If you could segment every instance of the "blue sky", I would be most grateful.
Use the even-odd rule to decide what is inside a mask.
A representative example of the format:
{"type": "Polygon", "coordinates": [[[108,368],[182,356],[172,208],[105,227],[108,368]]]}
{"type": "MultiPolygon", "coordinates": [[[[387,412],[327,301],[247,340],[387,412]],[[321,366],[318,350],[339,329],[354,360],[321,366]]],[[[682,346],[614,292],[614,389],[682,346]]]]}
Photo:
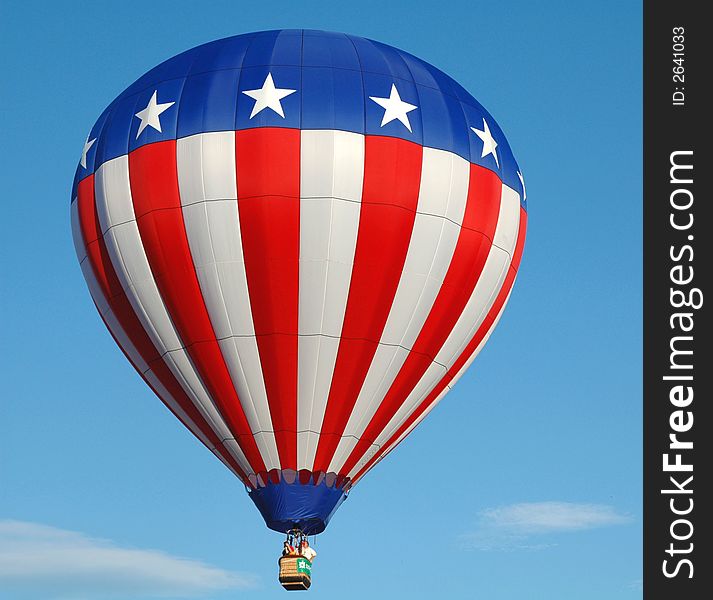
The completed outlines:
{"type": "Polygon", "coordinates": [[[509,306],[488,345],[448,397],[408,439],[357,486],[318,541],[312,597],[431,598],[628,600],[641,597],[641,8],[640,3],[363,1],[340,3],[322,1],[54,3],[3,1],[0,5],[0,60],[3,74],[0,115],[3,210],[0,233],[3,395],[0,404],[0,600],[36,600],[283,597],[275,578],[281,536],[267,530],[239,482],[172,418],[125,361],[96,315],[74,255],[69,226],[69,192],[86,133],[102,109],[131,81],[165,58],[209,40],[254,30],[301,27],[344,31],[389,43],[435,64],[459,81],[493,114],[506,133],[527,181],[530,226],[522,266],[509,306]],[[352,573],[367,574],[362,586],[352,573]]]}

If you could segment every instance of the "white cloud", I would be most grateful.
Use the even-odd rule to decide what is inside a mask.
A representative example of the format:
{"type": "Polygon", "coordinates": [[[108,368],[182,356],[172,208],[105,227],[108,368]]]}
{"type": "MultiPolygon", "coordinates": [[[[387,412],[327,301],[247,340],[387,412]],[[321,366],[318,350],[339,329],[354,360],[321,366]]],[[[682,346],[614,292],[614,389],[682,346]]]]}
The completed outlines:
{"type": "Polygon", "coordinates": [[[13,592],[13,598],[41,598],[45,600],[100,598],[197,597],[221,591],[253,587],[257,578],[248,574],[227,571],[198,561],[174,556],[158,550],[125,548],[106,540],[92,538],[80,533],[34,523],[0,519],[0,589],[13,592]]]}
{"type": "Polygon", "coordinates": [[[628,518],[620,514],[611,506],[594,504],[582,504],[562,502],[541,502],[539,503],[522,503],[484,510],[482,514],[484,520],[499,528],[504,528],[525,533],[537,533],[581,530],[627,522],[628,518]]]}
{"type": "Polygon", "coordinates": [[[579,531],[630,522],[630,518],[607,505],[561,502],[521,503],[486,509],[481,512],[476,530],[462,536],[461,539],[467,548],[485,550],[511,550],[520,549],[537,550],[553,546],[553,543],[538,541],[537,536],[548,534],[579,531]]]}

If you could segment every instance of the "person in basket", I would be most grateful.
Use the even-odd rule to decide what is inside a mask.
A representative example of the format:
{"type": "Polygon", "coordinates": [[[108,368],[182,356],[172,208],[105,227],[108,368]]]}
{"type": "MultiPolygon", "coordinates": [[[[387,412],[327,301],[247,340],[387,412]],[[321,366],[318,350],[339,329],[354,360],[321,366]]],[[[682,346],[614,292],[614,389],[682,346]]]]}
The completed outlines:
{"type": "Polygon", "coordinates": [[[317,554],[315,550],[309,546],[308,542],[305,538],[302,542],[300,554],[312,563],[317,554]]]}
{"type": "Polygon", "coordinates": [[[294,547],[287,541],[285,541],[283,545],[283,549],[282,554],[284,556],[291,556],[297,554],[294,547]]]}

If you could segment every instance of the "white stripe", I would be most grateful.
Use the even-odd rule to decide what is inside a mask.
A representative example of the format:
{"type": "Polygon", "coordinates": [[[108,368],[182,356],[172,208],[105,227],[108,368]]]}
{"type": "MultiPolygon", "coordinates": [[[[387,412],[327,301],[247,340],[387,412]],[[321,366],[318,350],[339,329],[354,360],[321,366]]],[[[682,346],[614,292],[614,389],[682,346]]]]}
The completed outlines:
{"type": "MultiPolygon", "coordinates": [[[[452,389],[458,381],[465,373],[478,355],[489,339],[491,335],[497,326],[502,315],[509,301],[512,291],[512,287],[493,322],[491,326],[485,334],[476,348],[471,354],[463,365],[453,378],[447,385],[447,389],[452,389]]],[[[429,410],[433,407],[431,406],[428,410],[429,410]]]]}
{"type": "Polygon", "coordinates": [[[84,261],[87,255],[82,236],[78,212],[78,201],[75,197],[70,206],[70,211],[71,227],[74,246],[77,257],[80,264],[84,261]]]}
{"type": "Polygon", "coordinates": [[[298,357],[297,451],[298,469],[312,469],[336,360],[349,290],[357,237],[363,181],[364,139],[362,135],[340,131],[303,130],[301,134],[300,231],[298,357]]]}
{"type": "Polygon", "coordinates": [[[514,253],[519,229],[520,203],[519,194],[503,184],[502,189],[500,209],[494,239],[494,244],[475,290],[464,312],[470,311],[471,320],[459,320],[435,360],[450,367],[462,353],[486,317],[499,294],[510,267],[514,253]],[[482,289],[478,291],[482,279],[482,289]],[[478,304],[477,299],[483,300],[478,304]],[[502,252],[495,252],[496,248],[502,252]]]}
{"type": "Polygon", "coordinates": [[[379,345],[341,439],[328,470],[337,472],[346,460],[381,403],[403,365],[425,322],[439,292],[454,253],[466,207],[470,168],[468,161],[452,153],[424,147],[417,212],[406,258],[397,290],[379,345]]]}
{"type": "MultiPolygon", "coordinates": [[[[497,325],[509,300],[511,292],[508,295],[492,325],[477,347],[451,381],[447,384],[443,390],[400,436],[390,444],[369,469],[362,474],[359,478],[354,480],[353,485],[379,463],[404,439],[418,426],[443,398],[455,385],[461,377],[467,370],[486,343],[497,325]]],[[[378,450],[378,446],[371,446],[378,450]]],[[[399,423],[397,428],[403,424],[399,423]]],[[[354,474],[359,471],[354,470],[354,474]]]]}
{"type": "Polygon", "coordinates": [[[81,229],[81,225],[78,210],[79,201],[74,200],[71,206],[71,219],[73,240],[77,256],[80,262],[80,267],[88,287],[90,295],[100,314],[107,322],[118,325],[116,318],[110,308],[107,300],[96,277],[88,257],[86,245],[81,229]]]}
{"type": "Polygon", "coordinates": [[[504,250],[513,258],[518,236],[520,217],[520,195],[514,190],[505,185],[502,186],[500,213],[498,217],[498,225],[494,237],[493,244],[504,250]]]}
{"type": "Polygon", "coordinates": [[[180,195],[187,237],[202,295],[223,356],[258,448],[267,469],[280,468],[280,464],[263,377],[252,317],[242,245],[237,197],[235,151],[235,135],[232,131],[196,135],[177,140],[177,165],[180,195]]]}
{"type": "MultiPolygon", "coordinates": [[[[195,424],[183,409],[163,385],[151,368],[141,371],[151,385],[161,400],[166,403],[171,410],[185,423],[187,428],[207,447],[213,452],[216,448],[201,431],[199,427],[195,424]]],[[[124,346],[122,346],[136,363],[136,357],[141,357],[132,345],[133,353],[124,346]]],[[[225,463],[225,459],[220,460],[225,463]]]]}
{"type": "Polygon", "coordinates": [[[503,184],[497,224],[494,238],[506,247],[491,246],[485,265],[476,285],[458,320],[432,363],[404,402],[384,429],[377,437],[367,453],[358,462],[348,476],[356,474],[420,404],[456,361],[475,334],[496,300],[507,275],[514,252],[519,224],[519,195],[503,184]]]}
{"type": "MultiPolygon", "coordinates": [[[[181,342],[163,302],[152,274],[141,240],[134,213],[129,178],[128,156],[122,156],[104,163],[95,173],[95,189],[97,209],[106,247],[116,274],[134,311],[152,342],[179,383],[217,435],[222,440],[233,437],[214,405],[181,342]],[[127,220],[115,223],[111,220],[115,215],[127,220]]],[[[246,473],[252,472],[244,453],[234,451],[234,457],[246,473]]]]}
{"type": "Polygon", "coordinates": [[[181,191],[181,204],[185,206],[193,202],[202,202],[208,200],[237,200],[235,152],[235,133],[231,131],[200,134],[177,140],[177,159],[182,163],[184,174],[179,166],[178,174],[181,191]],[[185,172],[186,166],[190,172],[185,172]]]}
{"type": "Polygon", "coordinates": [[[77,202],[74,201],[71,208],[71,214],[73,237],[75,248],[80,259],[81,268],[91,295],[107,327],[114,337],[117,343],[126,354],[135,367],[144,375],[159,397],[185,424],[188,429],[207,447],[238,477],[240,476],[229,463],[217,452],[215,447],[202,432],[163,385],[145,361],[119,323],[109,305],[97,281],[89,260],[83,260],[87,256],[86,249],[79,224],[77,209],[77,202]]]}
{"type": "Polygon", "coordinates": [[[505,280],[510,263],[510,257],[506,252],[495,246],[491,246],[485,265],[472,294],[456,324],[436,356],[435,362],[450,367],[461,353],[475,332],[487,315],[488,311],[495,301],[505,280]]]}
{"type": "Polygon", "coordinates": [[[159,397],[181,418],[192,433],[205,445],[212,451],[215,450],[215,446],[209,441],[158,379],[135,347],[110,308],[95,277],[89,261],[85,261],[81,267],[90,292],[108,329],[113,335],[117,343],[126,354],[140,372],[151,383],[159,397]]]}

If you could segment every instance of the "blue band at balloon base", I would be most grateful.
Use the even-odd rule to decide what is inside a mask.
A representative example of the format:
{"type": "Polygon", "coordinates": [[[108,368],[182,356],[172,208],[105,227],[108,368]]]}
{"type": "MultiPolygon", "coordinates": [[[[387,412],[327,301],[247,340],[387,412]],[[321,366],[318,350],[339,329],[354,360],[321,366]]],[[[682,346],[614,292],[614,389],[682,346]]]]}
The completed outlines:
{"type": "Polygon", "coordinates": [[[316,485],[311,482],[304,485],[297,480],[292,484],[282,480],[277,483],[269,482],[263,487],[258,487],[250,491],[249,495],[261,513],[268,527],[273,530],[283,533],[296,528],[309,535],[321,533],[326,527],[331,517],[347,496],[344,490],[336,486],[332,487],[326,485],[324,481],[316,485]]]}

